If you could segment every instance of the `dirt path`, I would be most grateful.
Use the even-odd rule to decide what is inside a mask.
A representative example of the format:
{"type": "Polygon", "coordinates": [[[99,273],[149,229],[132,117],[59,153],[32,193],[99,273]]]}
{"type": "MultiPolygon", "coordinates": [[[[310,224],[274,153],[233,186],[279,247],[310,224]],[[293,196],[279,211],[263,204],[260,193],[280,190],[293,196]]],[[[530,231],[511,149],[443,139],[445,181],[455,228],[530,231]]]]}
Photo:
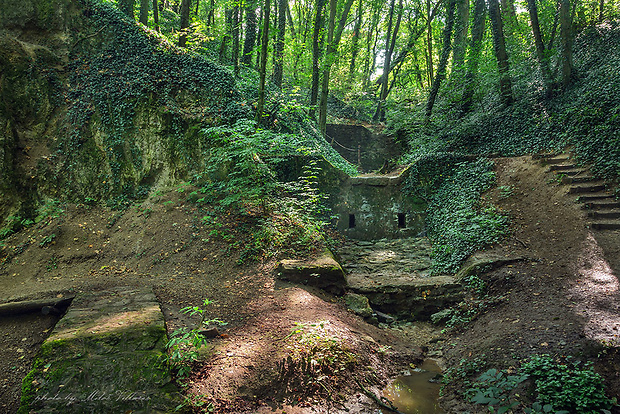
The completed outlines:
{"type": "MultiPolygon", "coordinates": [[[[585,211],[575,202],[576,196],[567,194],[567,187],[559,184],[555,176],[529,157],[497,159],[498,187],[486,196],[488,201],[511,215],[514,230],[513,237],[490,250],[500,255],[526,257],[530,260],[501,268],[481,276],[487,284],[489,293],[503,298],[500,305],[483,314],[462,331],[456,333],[444,343],[443,353],[449,366],[455,366],[463,358],[471,360],[480,356],[490,367],[505,368],[517,366],[520,361],[534,354],[575,355],[594,362],[598,371],[604,375],[610,396],[620,397],[620,382],[617,376],[618,359],[612,346],[619,344],[620,315],[618,281],[620,233],[612,231],[593,231],[587,228],[585,211]]],[[[443,403],[449,412],[459,412],[464,402],[453,394],[459,388],[454,386],[443,403]]],[[[485,412],[480,406],[467,408],[485,412]]]]}

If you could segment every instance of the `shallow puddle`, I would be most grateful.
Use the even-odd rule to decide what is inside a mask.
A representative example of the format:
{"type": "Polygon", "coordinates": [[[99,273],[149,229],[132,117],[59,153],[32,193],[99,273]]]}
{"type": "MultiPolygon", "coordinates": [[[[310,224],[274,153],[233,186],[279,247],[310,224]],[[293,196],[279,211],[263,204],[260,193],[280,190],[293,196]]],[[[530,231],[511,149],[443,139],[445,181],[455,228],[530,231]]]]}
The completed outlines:
{"type": "MultiPolygon", "coordinates": [[[[438,365],[433,360],[425,360],[423,364],[417,368],[411,370],[411,375],[398,377],[384,390],[383,395],[391,401],[403,414],[443,414],[444,412],[439,406],[438,400],[440,387],[440,382],[429,382],[442,372],[438,365]]],[[[389,414],[386,409],[383,414],[389,414]]]]}

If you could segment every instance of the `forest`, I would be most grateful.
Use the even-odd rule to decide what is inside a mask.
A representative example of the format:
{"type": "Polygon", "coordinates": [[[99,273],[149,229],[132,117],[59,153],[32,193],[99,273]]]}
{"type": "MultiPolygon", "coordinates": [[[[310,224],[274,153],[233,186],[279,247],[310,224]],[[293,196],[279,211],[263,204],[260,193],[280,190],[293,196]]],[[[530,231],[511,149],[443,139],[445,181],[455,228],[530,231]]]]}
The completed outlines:
{"type": "Polygon", "coordinates": [[[171,1],[151,2],[143,0],[138,4],[132,1],[119,1],[119,8],[151,29],[159,32],[170,41],[229,67],[237,77],[259,76],[259,94],[257,106],[261,122],[273,122],[281,106],[293,102],[305,106],[324,134],[327,117],[353,118],[365,122],[402,122],[397,113],[407,111],[418,120],[436,123],[462,119],[477,110],[498,111],[515,103],[521,107],[541,105],[562,94],[583,75],[574,71],[573,45],[579,35],[602,23],[612,24],[619,14],[618,5],[613,2],[557,1],[451,1],[389,2],[341,1],[240,3],[230,2],[171,1]],[[264,103],[265,88],[281,92],[281,102],[264,103]]]}
{"type": "Polygon", "coordinates": [[[617,271],[620,267],[620,4],[617,0],[200,0],[9,0],[0,10],[0,371],[8,373],[0,393],[0,412],[143,412],[294,413],[326,412],[477,413],[619,413],[620,315],[617,271]],[[402,385],[422,374],[424,385],[402,385]]]}

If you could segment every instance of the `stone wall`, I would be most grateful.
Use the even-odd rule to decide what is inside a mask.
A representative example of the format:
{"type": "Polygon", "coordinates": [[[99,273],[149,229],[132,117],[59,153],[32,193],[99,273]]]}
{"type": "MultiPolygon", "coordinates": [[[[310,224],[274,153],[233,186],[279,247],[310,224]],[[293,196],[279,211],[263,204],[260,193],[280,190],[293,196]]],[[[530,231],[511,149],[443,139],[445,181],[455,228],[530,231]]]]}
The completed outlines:
{"type": "Polygon", "coordinates": [[[424,213],[426,206],[423,200],[403,194],[401,190],[403,180],[407,173],[406,171],[396,176],[378,176],[380,175],[351,177],[341,187],[336,202],[332,207],[337,216],[336,225],[339,231],[351,238],[365,240],[418,236],[424,233],[424,213]]]}
{"type": "Polygon", "coordinates": [[[326,132],[327,134],[327,139],[335,150],[339,152],[347,161],[359,167],[361,172],[368,172],[380,170],[389,160],[399,157],[402,152],[400,145],[394,141],[392,137],[384,134],[376,134],[361,125],[350,125],[328,124],[326,132]]]}

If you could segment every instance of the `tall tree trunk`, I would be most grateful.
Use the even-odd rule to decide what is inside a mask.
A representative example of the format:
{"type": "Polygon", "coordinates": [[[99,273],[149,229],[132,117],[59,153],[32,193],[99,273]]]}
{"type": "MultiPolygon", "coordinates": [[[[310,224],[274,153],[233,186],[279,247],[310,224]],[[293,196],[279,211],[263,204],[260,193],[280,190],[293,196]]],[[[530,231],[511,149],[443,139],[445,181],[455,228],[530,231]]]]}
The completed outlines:
{"type": "Polygon", "coordinates": [[[599,14],[598,19],[599,23],[602,23],[604,19],[604,0],[600,0],[599,5],[599,14]]]}
{"type": "Polygon", "coordinates": [[[268,54],[269,33],[270,13],[271,7],[270,0],[265,0],[264,7],[263,25],[261,31],[261,42],[260,65],[259,74],[260,72],[259,97],[257,105],[256,120],[258,125],[262,125],[264,118],[263,116],[265,96],[266,73],[268,54]]]}
{"type": "Polygon", "coordinates": [[[508,37],[512,36],[514,30],[518,27],[518,23],[515,5],[513,0],[501,0],[501,16],[503,20],[504,24],[505,33],[508,37]]]}
{"type": "Polygon", "coordinates": [[[430,85],[434,77],[433,50],[432,24],[431,13],[431,0],[426,0],[427,12],[426,16],[427,26],[426,38],[427,48],[426,52],[427,60],[427,68],[428,82],[430,85]]]}
{"type": "Polygon", "coordinates": [[[153,0],[152,6],[153,10],[153,14],[154,26],[155,30],[159,32],[160,31],[159,22],[159,11],[158,0],[153,0]]]}
{"type": "Polygon", "coordinates": [[[232,39],[233,37],[232,51],[233,71],[235,76],[239,76],[239,55],[240,43],[239,39],[240,33],[240,15],[239,17],[240,9],[236,2],[233,9],[232,20],[232,39]]]}
{"type": "Polygon", "coordinates": [[[319,129],[324,136],[326,132],[327,104],[329,89],[329,81],[331,68],[337,57],[337,48],[342,36],[343,31],[346,25],[353,0],[347,0],[343,8],[337,29],[335,29],[335,21],[337,4],[337,0],[330,0],[330,11],[328,23],[328,33],[326,57],[323,66],[323,73],[319,106],[319,129]]]}
{"type": "Polygon", "coordinates": [[[140,23],[141,23],[146,26],[148,25],[148,16],[149,4],[149,0],[140,0],[140,8],[139,19],[140,23]]]}
{"type": "Polygon", "coordinates": [[[414,49],[412,53],[415,64],[415,76],[420,88],[423,89],[424,87],[424,83],[422,74],[422,70],[418,61],[417,53],[415,49],[414,49]]]}
{"type": "Polygon", "coordinates": [[[359,42],[363,11],[362,4],[362,0],[359,0],[357,11],[357,15],[353,31],[351,53],[351,59],[349,67],[349,74],[348,83],[352,85],[354,77],[356,66],[356,62],[357,56],[359,52],[359,42]]]}
{"type": "Polygon", "coordinates": [[[126,15],[132,19],[134,19],[134,4],[135,0],[119,0],[118,5],[119,9],[126,15]]]}
{"type": "Polygon", "coordinates": [[[278,11],[278,24],[276,40],[274,50],[274,56],[275,60],[273,78],[274,84],[280,89],[282,88],[283,78],[284,48],[286,24],[286,14],[287,0],[279,0],[278,11]]]}
{"type": "Polygon", "coordinates": [[[257,4],[256,0],[249,0],[246,2],[245,19],[246,26],[242,61],[246,66],[250,66],[252,63],[252,56],[255,44],[256,44],[256,31],[257,25],[256,8],[257,4]]]}
{"type": "Polygon", "coordinates": [[[513,102],[512,85],[509,70],[509,62],[506,48],[499,2],[498,0],[489,0],[489,15],[491,23],[491,28],[493,36],[493,42],[496,59],[498,64],[500,93],[503,105],[509,105],[513,102]]]}
{"type": "Polygon", "coordinates": [[[527,5],[530,18],[530,25],[532,29],[536,51],[537,60],[542,74],[545,91],[545,96],[548,97],[551,91],[552,86],[552,82],[548,59],[546,56],[546,51],[540,30],[536,0],[527,0],[527,5]]]}
{"type": "Polygon", "coordinates": [[[310,100],[310,105],[309,116],[314,118],[316,113],[316,106],[318,99],[320,72],[320,66],[323,38],[320,34],[323,24],[323,17],[324,0],[317,0],[316,5],[313,35],[312,69],[312,80],[310,100]]]}
{"type": "Polygon", "coordinates": [[[376,45],[378,37],[378,23],[380,15],[379,10],[375,10],[375,12],[373,15],[372,20],[369,26],[367,35],[366,40],[366,57],[364,67],[364,83],[363,85],[364,89],[367,89],[370,83],[370,78],[371,74],[374,70],[376,53],[375,54],[376,45]]]}
{"type": "Polygon", "coordinates": [[[180,34],[178,44],[181,47],[186,47],[187,35],[190,24],[189,25],[190,20],[189,15],[190,17],[190,0],[182,0],[180,8],[180,34]]]}
{"type": "Polygon", "coordinates": [[[327,51],[323,68],[323,74],[319,107],[319,129],[322,135],[325,136],[326,132],[327,103],[329,90],[329,80],[331,63],[332,63],[335,57],[336,49],[334,39],[335,20],[336,12],[337,0],[329,0],[329,14],[328,23],[327,46],[327,51]]]}
{"type": "Polygon", "coordinates": [[[200,0],[196,0],[195,15],[198,16],[199,10],[200,0]]]}
{"type": "Polygon", "coordinates": [[[459,83],[459,78],[461,74],[466,52],[466,42],[469,25],[469,0],[457,0],[457,14],[458,18],[456,22],[454,40],[452,66],[452,73],[451,78],[454,76],[459,83]]]}
{"type": "MultiPolygon", "coordinates": [[[[261,8],[259,16],[258,33],[258,34],[257,38],[259,42],[262,42],[262,37],[264,21],[264,11],[262,7],[261,8]]],[[[256,61],[255,66],[258,71],[260,69],[261,53],[261,48],[258,48],[256,54],[256,61]]]]}
{"type": "MultiPolygon", "coordinates": [[[[379,100],[376,111],[373,117],[373,122],[376,122],[384,118],[384,107],[385,105],[384,100],[386,99],[388,90],[389,73],[391,65],[391,57],[392,35],[393,16],[394,14],[395,0],[391,0],[389,11],[388,24],[386,40],[383,75],[383,80],[380,93],[379,100]]],[[[402,0],[401,1],[400,5],[402,16],[402,0]]],[[[400,15],[398,19],[400,23],[400,15]]],[[[398,33],[394,33],[395,37],[398,33]]]]}
{"type": "Polygon", "coordinates": [[[225,32],[221,40],[219,51],[219,60],[220,64],[226,64],[228,59],[228,51],[229,45],[232,39],[233,19],[233,9],[225,9],[225,32]]]}
{"type": "Polygon", "coordinates": [[[475,0],[474,7],[474,19],[471,31],[471,38],[469,52],[467,62],[467,71],[465,76],[463,96],[461,100],[461,106],[460,115],[462,116],[471,110],[472,102],[475,89],[475,78],[478,71],[479,60],[482,47],[482,41],[485,29],[485,0],[475,0]]]}
{"type": "Polygon", "coordinates": [[[442,81],[445,79],[447,65],[451,50],[452,50],[451,43],[452,30],[454,25],[454,15],[456,3],[456,0],[449,0],[446,6],[447,10],[446,21],[443,32],[443,45],[440,59],[435,78],[431,86],[427,102],[426,111],[426,117],[429,118],[431,116],[433,107],[442,81]]]}
{"type": "Polygon", "coordinates": [[[209,9],[209,11],[207,17],[207,25],[212,28],[215,23],[215,0],[210,0],[209,9]]]}
{"type": "Polygon", "coordinates": [[[561,51],[562,67],[562,85],[565,89],[570,82],[572,74],[573,65],[572,54],[573,35],[571,9],[570,0],[559,0],[560,11],[559,15],[560,25],[561,51]]]}

